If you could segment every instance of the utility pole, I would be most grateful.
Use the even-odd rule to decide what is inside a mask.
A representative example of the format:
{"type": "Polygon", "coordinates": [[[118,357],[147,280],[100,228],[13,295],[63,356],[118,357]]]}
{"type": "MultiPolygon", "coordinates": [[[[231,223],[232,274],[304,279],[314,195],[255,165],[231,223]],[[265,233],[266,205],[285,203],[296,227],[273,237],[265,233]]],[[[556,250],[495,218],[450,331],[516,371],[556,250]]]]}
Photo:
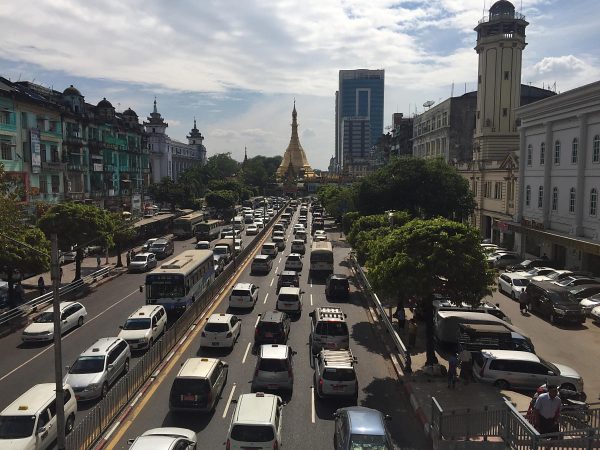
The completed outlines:
{"type": "Polygon", "coordinates": [[[61,328],[60,301],[59,289],[60,285],[60,273],[59,260],[58,239],[56,234],[51,234],[51,273],[53,292],[53,310],[54,332],[54,354],[55,372],[56,394],[57,439],[57,446],[58,450],[66,450],[65,433],[64,398],[62,367],[61,328]]]}

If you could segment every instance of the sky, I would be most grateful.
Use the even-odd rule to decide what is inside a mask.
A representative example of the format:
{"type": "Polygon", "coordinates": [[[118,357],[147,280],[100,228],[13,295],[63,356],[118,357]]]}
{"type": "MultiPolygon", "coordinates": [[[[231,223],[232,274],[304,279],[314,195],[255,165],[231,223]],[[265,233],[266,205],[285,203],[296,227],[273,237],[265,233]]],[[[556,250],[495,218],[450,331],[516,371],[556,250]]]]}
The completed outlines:
{"type": "MultiPolygon", "coordinates": [[[[131,107],[143,120],[150,114],[156,96],[158,109],[169,125],[167,132],[171,138],[183,141],[196,120],[209,156],[229,151],[234,159],[242,161],[245,146],[249,155],[282,156],[289,142],[292,106],[295,98],[298,115],[300,141],[313,168],[326,170],[334,150],[334,99],[340,69],[385,69],[385,101],[384,124],[388,126],[395,111],[410,115],[423,111],[426,100],[441,101],[453,95],[476,89],[477,69],[474,28],[492,4],[491,0],[343,0],[104,0],[86,1],[64,0],[0,0],[0,75],[15,81],[27,79],[61,91],[72,84],[94,105],[105,96],[119,112],[131,107]]],[[[541,87],[550,85],[560,93],[600,79],[599,28],[600,4],[599,0],[525,0],[514,4],[530,24],[526,31],[528,45],[523,54],[522,82],[541,87]]]]}

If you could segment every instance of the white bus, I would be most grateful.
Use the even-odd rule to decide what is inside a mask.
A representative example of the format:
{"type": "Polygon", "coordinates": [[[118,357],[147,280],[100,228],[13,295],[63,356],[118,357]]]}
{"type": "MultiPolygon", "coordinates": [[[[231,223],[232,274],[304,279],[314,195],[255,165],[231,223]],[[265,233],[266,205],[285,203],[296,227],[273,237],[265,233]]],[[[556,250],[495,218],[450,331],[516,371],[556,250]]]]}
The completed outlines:
{"type": "Polygon", "coordinates": [[[173,233],[176,238],[187,238],[195,236],[196,230],[199,224],[203,222],[204,218],[204,213],[197,211],[174,219],[173,224],[173,233]]]}
{"type": "Polygon", "coordinates": [[[235,216],[232,221],[232,225],[234,230],[238,230],[243,231],[245,228],[245,221],[243,216],[235,216]]]}
{"type": "Polygon", "coordinates": [[[171,314],[181,314],[197,299],[201,296],[214,280],[214,269],[213,252],[209,250],[187,250],[146,275],[146,304],[158,304],[164,306],[167,312],[171,314]]]}
{"type": "Polygon", "coordinates": [[[334,259],[332,246],[331,242],[324,241],[313,242],[311,247],[310,262],[310,272],[313,274],[332,274],[334,271],[334,259]]]}

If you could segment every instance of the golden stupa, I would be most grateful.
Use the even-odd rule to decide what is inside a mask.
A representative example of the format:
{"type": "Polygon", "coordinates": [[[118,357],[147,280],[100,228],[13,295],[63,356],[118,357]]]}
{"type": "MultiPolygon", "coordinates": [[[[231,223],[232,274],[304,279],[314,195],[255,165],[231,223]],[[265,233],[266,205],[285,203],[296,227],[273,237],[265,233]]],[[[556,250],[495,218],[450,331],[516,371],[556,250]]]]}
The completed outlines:
{"type": "Polygon", "coordinates": [[[289,144],[286,150],[281,164],[277,170],[276,175],[279,180],[285,179],[292,180],[307,178],[314,176],[314,172],[309,164],[305,153],[300,143],[298,135],[298,131],[297,114],[294,100],[294,105],[292,113],[292,132],[289,144]]]}

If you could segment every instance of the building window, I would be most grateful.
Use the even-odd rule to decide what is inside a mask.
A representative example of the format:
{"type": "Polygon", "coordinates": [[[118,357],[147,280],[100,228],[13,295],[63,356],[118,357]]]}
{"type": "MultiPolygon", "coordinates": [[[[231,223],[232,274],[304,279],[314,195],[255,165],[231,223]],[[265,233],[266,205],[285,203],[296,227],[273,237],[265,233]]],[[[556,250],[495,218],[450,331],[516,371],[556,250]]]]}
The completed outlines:
{"type": "Polygon", "coordinates": [[[507,115],[508,110],[507,108],[503,108],[503,117],[506,117],[507,115]]]}
{"type": "Polygon", "coordinates": [[[53,163],[58,163],[60,162],[58,148],[56,145],[51,145],[51,159],[53,163]]]}
{"type": "Polygon", "coordinates": [[[592,216],[596,216],[597,210],[597,205],[598,193],[596,189],[597,188],[592,188],[590,194],[590,215],[592,216]]]}
{"type": "Polygon", "coordinates": [[[593,145],[592,162],[596,163],[600,162],[600,135],[596,135],[594,136],[593,145]]]}
{"type": "Polygon", "coordinates": [[[13,159],[12,154],[12,146],[10,142],[4,141],[0,141],[1,152],[1,156],[2,160],[11,160],[13,159]]]}
{"type": "Polygon", "coordinates": [[[544,190],[543,186],[539,186],[538,193],[538,208],[542,208],[543,206],[543,200],[544,190]]]}
{"type": "Polygon", "coordinates": [[[58,175],[52,175],[51,177],[51,181],[52,193],[59,193],[60,191],[60,187],[59,189],[60,183],[60,176],[58,175]]]}
{"type": "Polygon", "coordinates": [[[561,145],[559,140],[557,140],[556,142],[555,140],[554,157],[554,164],[560,164],[560,157],[561,145]]]}
{"type": "Polygon", "coordinates": [[[540,145],[540,165],[544,165],[545,163],[545,144],[543,141],[540,145]]]}
{"type": "Polygon", "coordinates": [[[528,184],[528,186],[526,186],[526,196],[525,200],[526,206],[530,206],[531,200],[531,188],[528,184]]]}
{"type": "Polygon", "coordinates": [[[39,187],[40,193],[44,194],[48,192],[47,185],[47,181],[46,176],[42,175],[40,175],[39,178],[39,187]]]}
{"type": "Polygon", "coordinates": [[[552,203],[551,207],[552,211],[557,211],[558,205],[558,188],[556,187],[554,187],[552,193],[552,203]]]}
{"type": "Polygon", "coordinates": [[[447,126],[448,124],[448,116],[447,112],[444,112],[442,116],[442,124],[443,126],[447,126]]]}
{"type": "Polygon", "coordinates": [[[510,72],[508,71],[504,71],[504,80],[509,80],[509,76],[510,72]]]}
{"type": "Polygon", "coordinates": [[[572,142],[572,147],[571,162],[572,164],[576,164],[578,159],[578,139],[576,138],[574,138],[572,142]]]}
{"type": "Polygon", "coordinates": [[[494,185],[494,199],[502,199],[503,182],[495,182],[494,185]]]}
{"type": "Polygon", "coordinates": [[[576,192],[575,188],[571,188],[570,190],[569,203],[569,211],[570,213],[574,213],[575,212],[576,192]]]}
{"type": "Polygon", "coordinates": [[[441,128],[442,124],[442,120],[441,115],[438,115],[437,118],[437,128],[441,128]]]}
{"type": "Polygon", "coordinates": [[[488,181],[484,182],[484,197],[487,198],[491,198],[492,192],[492,185],[491,181],[488,181]]]}
{"type": "Polygon", "coordinates": [[[509,180],[507,183],[507,198],[510,202],[514,201],[514,182],[513,180],[509,180]]]}
{"type": "Polygon", "coordinates": [[[46,148],[46,144],[42,144],[44,143],[40,144],[40,150],[41,162],[46,162],[47,160],[46,148]]]}
{"type": "Polygon", "coordinates": [[[532,152],[533,148],[531,143],[527,147],[527,166],[531,166],[532,164],[532,152]]]}

